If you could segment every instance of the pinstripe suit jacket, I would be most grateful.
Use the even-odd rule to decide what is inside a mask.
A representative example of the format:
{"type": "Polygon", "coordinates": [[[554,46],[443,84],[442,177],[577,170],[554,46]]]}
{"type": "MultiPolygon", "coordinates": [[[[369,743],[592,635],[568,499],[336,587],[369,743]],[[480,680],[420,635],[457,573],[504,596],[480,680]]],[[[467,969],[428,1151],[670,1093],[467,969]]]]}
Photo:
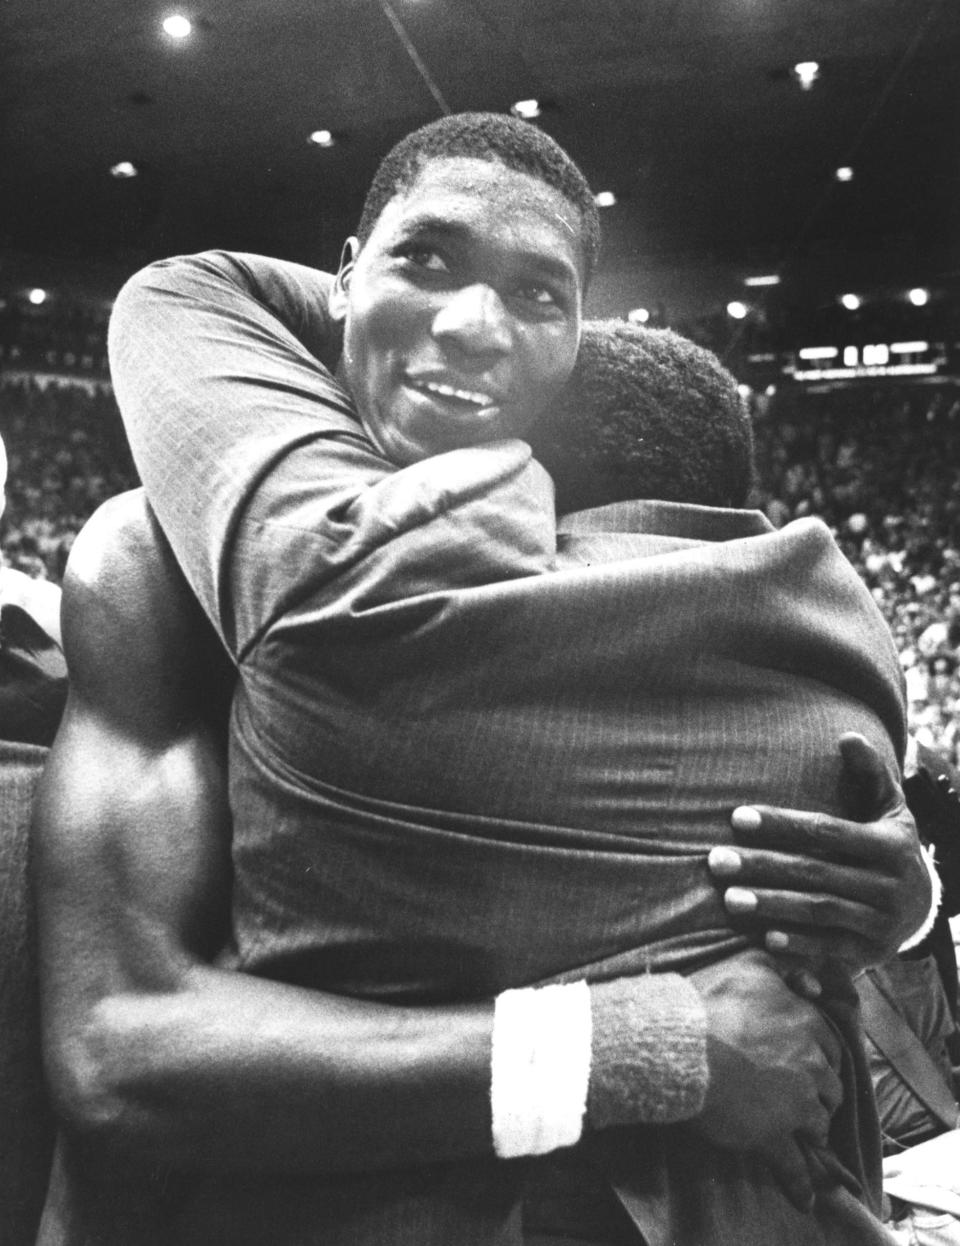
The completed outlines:
{"type": "MultiPolygon", "coordinates": [[[[903,745],[904,723],[897,655],[873,602],[818,520],[804,520],[776,533],[759,514],[637,503],[582,515],[557,532],[549,479],[519,441],[455,452],[395,473],[371,452],[342,393],[303,342],[323,327],[286,333],[267,310],[292,297],[303,320],[303,279],[295,272],[275,289],[257,261],[214,256],[156,270],[120,303],[113,344],[115,383],[142,478],[166,534],[241,673],[230,731],[238,969],[369,998],[411,1002],[479,998],[531,981],[693,968],[745,948],[727,926],[704,862],[708,848],[727,838],[729,808],[745,801],[838,810],[840,731],[861,730],[893,764],[903,745]],[[252,283],[265,308],[235,294],[252,283]]],[[[301,1180],[181,1194],[176,1241],[203,1241],[231,1207],[229,1240],[338,1243],[517,1242],[517,1165],[480,1162],[331,1183],[301,1180]]],[[[790,1223],[781,1242],[832,1241],[826,1229],[790,1223]]]]}

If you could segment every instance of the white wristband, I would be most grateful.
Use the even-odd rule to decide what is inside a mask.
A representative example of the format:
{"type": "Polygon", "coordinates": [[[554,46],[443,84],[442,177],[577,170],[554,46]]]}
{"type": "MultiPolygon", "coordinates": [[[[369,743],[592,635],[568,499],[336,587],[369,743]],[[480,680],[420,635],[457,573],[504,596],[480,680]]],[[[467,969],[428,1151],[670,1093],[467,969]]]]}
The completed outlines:
{"type": "Polygon", "coordinates": [[[921,852],[931,880],[932,890],[931,906],[923,925],[900,946],[898,952],[906,952],[920,945],[931,931],[942,901],[942,882],[935,864],[933,847],[926,848],[921,845],[921,852]]]}
{"type": "Polygon", "coordinates": [[[543,1154],[578,1142],[582,1132],[590,1076],[592,1029],[590,993],[586,981],[503,992],[495,1001],[491,1070],[491,1108],[494,1151],[501,1158],[543,1154]]]}

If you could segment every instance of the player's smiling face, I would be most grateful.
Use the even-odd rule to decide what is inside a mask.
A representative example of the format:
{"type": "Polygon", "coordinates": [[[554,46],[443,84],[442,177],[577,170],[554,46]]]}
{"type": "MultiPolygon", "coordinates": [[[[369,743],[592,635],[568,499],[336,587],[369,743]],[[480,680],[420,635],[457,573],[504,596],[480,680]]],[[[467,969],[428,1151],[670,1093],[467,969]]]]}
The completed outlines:
{"type": "Polygon", "coordinates": [[[348,252],[330,308],[344,319],[344,345],[341,369],[369,436],[389,460],[404,465],[447,450],[501,438],[522,437],[538,414],[556,398],[573,368],[579,340],[583,286],[583,251],[578,210],[558,191],[537,178],[490,161],[462,157],[428,160],[413,186],[387,203],[363,249],[348,252]]]}

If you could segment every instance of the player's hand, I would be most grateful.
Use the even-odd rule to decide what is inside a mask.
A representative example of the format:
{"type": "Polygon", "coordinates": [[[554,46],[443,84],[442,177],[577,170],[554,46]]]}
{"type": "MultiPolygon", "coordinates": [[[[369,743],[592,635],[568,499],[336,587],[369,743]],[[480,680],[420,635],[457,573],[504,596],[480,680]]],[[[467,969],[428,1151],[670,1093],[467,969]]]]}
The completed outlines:
{"type": "Polygon", "coordinates": [[[694,973],[690,980],[702,996],[707,1017],[708,1092],[702,1112],[688,1126],[721,1148],[758,1154],[768,1162],[792,1203],[805,1212],[812,1206],[819,1167],[811,1158],[811,1151],[826,1144],[831,1118],[842,1100],[842,1086],[836,1070],[840,1068],[840,1046],[834,1030],[815,1007],[799,998],[785,985],[765,954],[759,951],[694,973]]]}
{"type": "Polygon", "coordinates": [[[913,819],[906,806],[900,786],[866,738],[851,733],[839,741],[850,798],[850,818],[757,806],[737,809],[731,817],[738,846],[713,849],[708,860],[714,877],[726,885],[724,900],[728,913],[740,925],[764,929],[767,949],[807,959],[814,965],[831,958],[854,970],[887,960],[923,924],[931,905],[932,889],[913,819]]]}

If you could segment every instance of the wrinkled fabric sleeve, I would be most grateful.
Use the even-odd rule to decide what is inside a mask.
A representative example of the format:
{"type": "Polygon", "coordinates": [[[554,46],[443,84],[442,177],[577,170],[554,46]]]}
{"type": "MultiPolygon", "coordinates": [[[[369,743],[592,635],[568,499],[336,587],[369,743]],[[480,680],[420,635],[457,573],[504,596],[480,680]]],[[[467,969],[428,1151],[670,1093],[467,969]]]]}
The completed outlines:
{"type": "Polygon", "coordinates": [[[332,277],[302,266],[256,256],[212,252],[157,262],[134,276],[119,294],[111,320],[109,342],[112,379],[134,457],[151,504],[191,586],[235,656],[268,617],[275,617],[302,586],[291,568],[305,566],[322,572],[328,553],[343,537],[337,514],[364,489],[393,472],[366,441],[347,396],[325,365],[338,353],[338,329],[326,310],[332,277]],[[250,575],[248,566],[235,565],[236,533],[254,508],[261,519],[289,531],[284,557],[250,575]]]}

